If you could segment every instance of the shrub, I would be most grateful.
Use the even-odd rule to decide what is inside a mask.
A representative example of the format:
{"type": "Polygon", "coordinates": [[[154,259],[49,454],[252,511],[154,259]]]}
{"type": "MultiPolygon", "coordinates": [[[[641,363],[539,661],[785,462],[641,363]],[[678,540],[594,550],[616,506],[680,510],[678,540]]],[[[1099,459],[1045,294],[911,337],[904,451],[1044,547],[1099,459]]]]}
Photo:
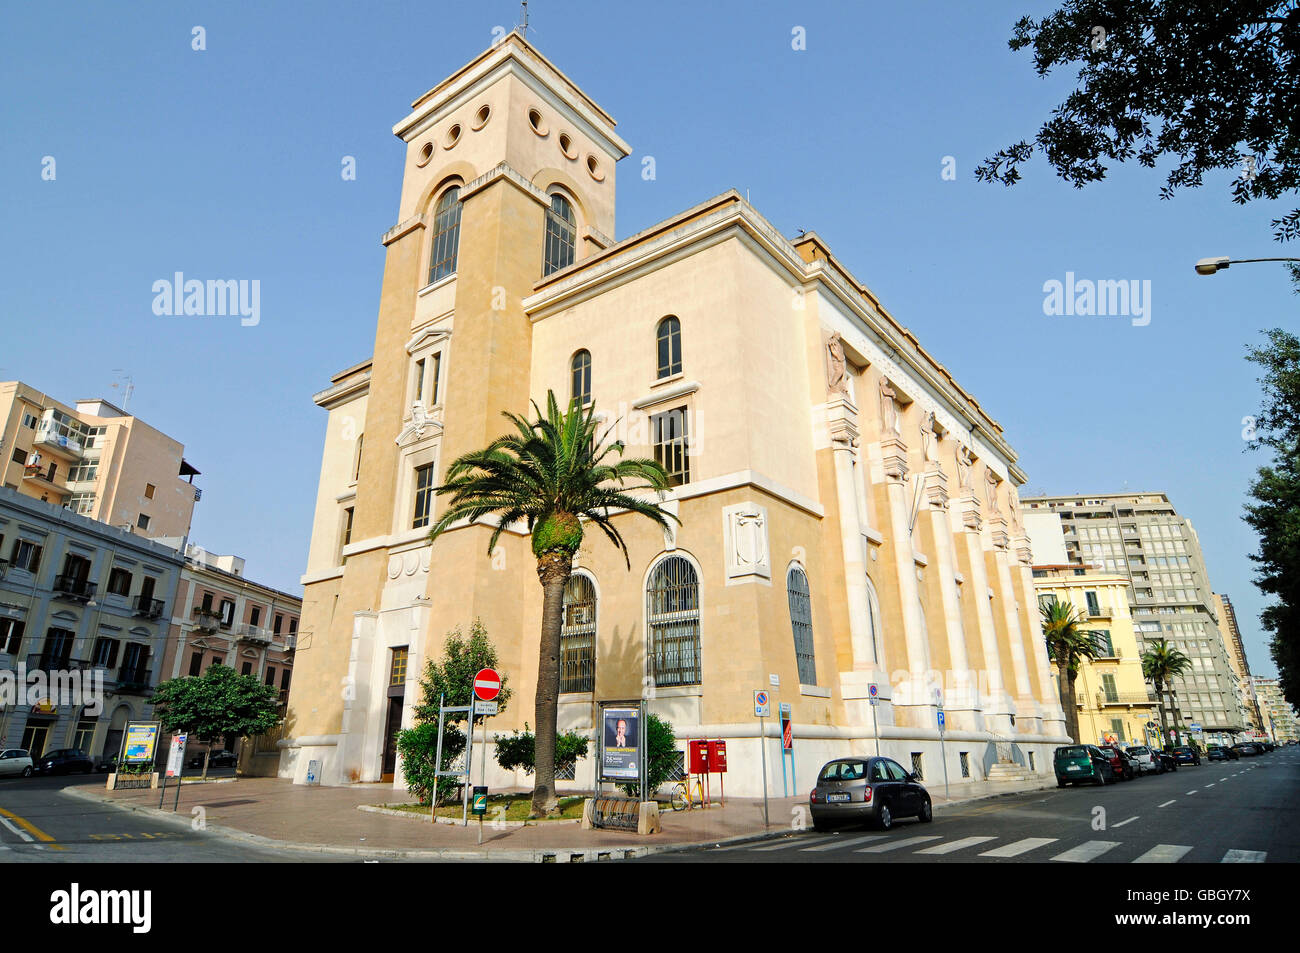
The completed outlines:
{"type": "MultiPolygon", "coordinates": [[[[535,737],[526,723],[523,731],[515,730],[511,735],[497,738],[495,744],[496,759],[503,769],[509,771],[520,769],[531,776],[535,767],[535,737]]],[[[568,731],[556,737],[555,765],[559,766],[573,764],[588,753],[589,741],[585,736],[573,731],[568,731]]]]}
{"type": "MultiPolygon", "coordinates": [[[[647,797],[653,800],[655,792],[671,777],[677,761],[678,752],[674,731],[670,723],[654,714],[648,714],[646,724],[647,797]]],[[[639,787],[635,784],[623,784],[621,789],[629,796],[639,796],[639,787]]]]}

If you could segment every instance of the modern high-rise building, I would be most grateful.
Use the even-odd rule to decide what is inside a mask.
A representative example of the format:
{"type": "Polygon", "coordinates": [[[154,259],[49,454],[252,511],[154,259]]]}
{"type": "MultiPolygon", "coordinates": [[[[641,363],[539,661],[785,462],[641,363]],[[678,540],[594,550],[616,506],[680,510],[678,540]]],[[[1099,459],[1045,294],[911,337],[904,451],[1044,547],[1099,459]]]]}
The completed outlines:
{"type": "Polygon", "coordinates": [[[1300,724],[1295,707],[1291,705],[1282,693],[1278,680],[1273,678],[1255,677],[1254,681],[1264,723],[1262,727],[1263,732],[1275,742],[1284,743],[1291,741],[1300,741],[1300,724]]]}
{"type": "Polygon", "coordinates": [[[1213,593],[1198,538],[1190,520],[1178,514],[1166,495],[1159,493],[1119,493],[1024,498],[1026,514],[1049,511],[1060,516],[1068,561],[1125,577],[1128,581],[1129,604],[1141,650],[1162,638],[1191,658],[1192,670],[1176,680],[1164,699],[1167,723],[1182,734],[1208,742],[1230,742],[1248,726],[1238,699],[1238,685],[1215,611],[1213,593]]]}
{"type": "MultiPolygon", "coordinates": [[[[613,517],[628,543],[630,563],[599,533],[588,531],[566,592],[558,687],[560,726],[593,736],[600,702],[639,699],[672,723],[678,738],[723,738],[729,742],[728,793],[762,792],[756,689],[791,707],[795,775],[801,785],[831,756],[881,751],[930,778],[966,778],[1051,773],[1051,751],[1067,739],[1041,636],[1017,489],[1026,479],[999,424],[813,233],[786,239],[735,190],[715,196],[629,237],[615,239],[615,164],[630,153],[608,112],[515,32],[420,97],[394,130],[406,149],[396,223],[382,238],[387,250],[373,353],[315,396],[328,418],[305,590],[282,773],[302,783],[314,761],[324,784],[402,778],[393,733],[412,722],[420,675],[451,629],[483,621],[515,696],[490,729],[504,732],[533,721],[542,594],[526,529],[510,525],[489,557],[487,524],[455,526],[431,545],[427,531],[446,501],[435,494],[450,461],[506,432],[502,411],[529,414],[530,401],[590,404],[632,454],[661,460],[673,482],[663,504],[682,521],[669,533],[630,513],[613,517]],[[947,720],[946,748],[937,730],[940,705],[947,720]]],[[[489,763],[489,785],[531,784],[489,763]]],[[[575,765],[573,784],[591,786],[594,757],[575,765]]],[[[768,785],[782,788],[781,759],[770,749],[768,785]]]]}
{"type": "Polygon", "coordinates": [[[1262,719],[1241,633],[1233,606],[1228,596],[1216,592],[1213,596],[1215,610],[1228,652],[1229,663],[1238,684],[1239,703],[1243,710],[1246,725],[1254,729],[1262,729],[1262,719]]]}
{"type": "Polygon", "coordinates": [[[68,508],[79,514],[150,538],[187,536],[200,490],[192,482],[199,472],[183,458],[184,445],[103,399],[83,400],[69,406],[18,381],[0,382],[0,484],[21,494],[68,508]]]}

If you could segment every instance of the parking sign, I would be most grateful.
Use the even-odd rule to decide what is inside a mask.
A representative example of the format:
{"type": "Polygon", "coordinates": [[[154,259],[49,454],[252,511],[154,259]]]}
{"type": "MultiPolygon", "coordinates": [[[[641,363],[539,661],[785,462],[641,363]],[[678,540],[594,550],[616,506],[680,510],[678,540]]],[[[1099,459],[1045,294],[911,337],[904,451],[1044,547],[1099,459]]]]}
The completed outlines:
{"type": "Polygon", "coordinates": [[[768,692],[761,690],[757,690],[754,693],[755,716],[761,718],[770,717],[770,700],[768,692]]]}

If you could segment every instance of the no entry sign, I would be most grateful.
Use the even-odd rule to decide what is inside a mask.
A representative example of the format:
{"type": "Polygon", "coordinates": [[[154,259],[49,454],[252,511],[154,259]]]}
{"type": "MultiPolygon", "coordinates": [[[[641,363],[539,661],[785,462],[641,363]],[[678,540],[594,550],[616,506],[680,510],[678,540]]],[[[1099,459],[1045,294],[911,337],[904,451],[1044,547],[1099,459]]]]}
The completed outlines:
{"type": "Polygon", "coordinates": [[[499,674],[494,669],[486,668],[481,670],[474,676],[473,689],[475,697],[484,701],[490,701],[496,699],[500,691],[501,681],[499,674]]]}

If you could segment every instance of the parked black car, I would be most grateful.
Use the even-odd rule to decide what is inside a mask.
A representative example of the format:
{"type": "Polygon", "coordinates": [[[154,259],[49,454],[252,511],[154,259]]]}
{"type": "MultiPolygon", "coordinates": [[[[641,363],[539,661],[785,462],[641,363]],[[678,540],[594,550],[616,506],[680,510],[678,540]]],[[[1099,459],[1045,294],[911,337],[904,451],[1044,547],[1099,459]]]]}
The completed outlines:
{"type": "Polygon", "coordinates": [[[1259,749],[1252,743],[1243,742],[1232,746],[1234,750],[1238,751],[1239,756],[1253,756],[1260,753],[1259,749]]]}
{"type": "Polygon", "coordinates": [[[883,830],[889,830],[897,817],[915,816],[922,822],[930,822],[933,816],[931,798],[915,774],[906,771],[891,759],[882,757],[838,759],[825,764],[819,773],[816,786],[810,793],[810,807],[815,829],[820,831],[837,824],[870,823],[883,830]]]}
{"type": "Polygon", "coordinates": [[[33,767],[36,774],[47,775],[78,773],[90,774],[94,768],[93,761],[84,753],[78,749],[58,749],[47,752],[34,761],[33,767]]]}
{"type": "Polygon", "coordinates": [[[1167,751],[1159,751],[1158,754],[1163,764],[1166,771],[1175,771],[1179,768],[1179,763],[1176,757],[1171,753],[1167,751]]]}
{"type": "Polygon", "coordinates": [[[1202,762],[1199,754],[1195,748],[1191,746],[1179,746],[1172,749],[1172,753],[1179,764],[1191,764],[1199,766],[1202,762]]]}
{"type": "Polygon", "coordinates": [[[1230,760],[1228,753],[1228,749],[1222,746],[1216,745],[1209,745],[1207,749],[1207,761],[1226,761],[1230,760]]]}
{"type": "MultiPolygon", "coordinates": [[[[238,758],[233,752],[225,749],[212,751],[208,763],[210,767],[232,767],[236,765],[238,758]]],[[[188,766],[192,768],[202,768],[204,761],[204,753],[199,753],[191,758],[188,762],[188,766]]]]}

